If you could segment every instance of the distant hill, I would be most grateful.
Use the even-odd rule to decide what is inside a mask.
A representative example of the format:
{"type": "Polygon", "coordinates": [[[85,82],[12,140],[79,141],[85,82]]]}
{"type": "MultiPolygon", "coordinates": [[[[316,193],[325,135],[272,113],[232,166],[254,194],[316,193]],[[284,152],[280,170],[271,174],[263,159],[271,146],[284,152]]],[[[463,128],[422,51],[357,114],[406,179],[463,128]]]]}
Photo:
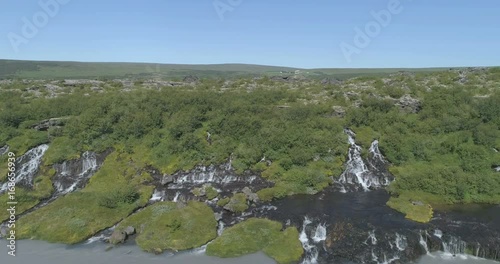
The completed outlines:
{"type": "Polygon", "coordinates": [[[331,77],[342,79],[359,76],[376,75],[383,75],[403,71],[421,72],[425,70],[429,72],[448,69],[446,68],[406,69],[397,68],[385,69],[302,69],[287,67],[257,65],[245,64],[223,64],[201,65],[173,64],[135,63],[119,63],[107,62],[103,63],[89,62],[72,62],[38,61],[0,60],[0,79],[16,78],[37,79],[87,78],[147,78],[156,77],[168,79],[182,78],[189,75],[195,75],[202,78],[208,77],[213,78],[230,78],[247,77],[267,75],[271,76],[276,75],[291,75],[298,71],[302,75],[312,78],[320,78],[331,77]]]}

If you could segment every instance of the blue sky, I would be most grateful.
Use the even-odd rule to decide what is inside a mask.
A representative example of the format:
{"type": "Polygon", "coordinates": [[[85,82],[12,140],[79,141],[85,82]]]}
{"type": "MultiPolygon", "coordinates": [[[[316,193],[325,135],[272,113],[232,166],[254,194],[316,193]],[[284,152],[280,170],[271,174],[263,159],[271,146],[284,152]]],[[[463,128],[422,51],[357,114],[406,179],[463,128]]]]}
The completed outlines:
{"type": "Polygon", "coordinates": [[[398,0],[292,0],[145,0],[141,1],[65,0],[39,0],[43,3],[60,1],[58,10],[51,15],[40,6],[39,1],[20,1],[2,0],[0,12],[0,59],[139,62],[204,64],[221,63],[245,63],[288,66],[307,68],[382,67],[483,66],[500,65],[500,2],[496,0],[455,0],[451,1],[427,0],[400,0],[399,8],[400,12],[391,14],[390,23],[373,34],[368,45],[361,48],[355,45],[356,26],[365,34],[365,25],[378,21],[370,13],[389,10],[388,5],[398,0]],[[39,31],[31,36],[23,33],[26,22],[33,23],[35,17],[39,17],[39,23],[32,25],[39,31]],[[357,50],[347,60],[340,43],[344,43],[357,50]],[[215,1],[221,9],[218,13],[214,5],[215,1]]]}

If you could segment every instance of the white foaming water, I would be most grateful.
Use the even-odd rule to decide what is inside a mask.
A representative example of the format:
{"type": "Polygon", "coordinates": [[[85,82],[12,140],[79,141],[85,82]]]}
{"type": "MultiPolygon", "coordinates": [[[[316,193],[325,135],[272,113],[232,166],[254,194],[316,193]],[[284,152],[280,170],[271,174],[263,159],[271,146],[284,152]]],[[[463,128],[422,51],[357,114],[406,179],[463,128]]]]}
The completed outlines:
{"type": "Polygon", "coordinates": [[[463,255],[465,254],[466,246],[467,246],[466,242],[465,242],[460,239],[455,237],[451,237],[448,242],[443,241],[442,244],[444,252],[449,254],[453,256],[456,255],[462,254],[463,255]]]}
{"type": "Polygon", "coordinates": [[[379,142],[378,140],[374,140],[371,145],[369,149],[369,151],[373,156],[375,159],[380,160],[380,161],[385,163],[385,159],[383,155],[381,153],[379,149],[379,142]]]}
{"type": "Polygon", "coordinates": [[[364,243],[367,244],[368,241],[370,241],[372,245],[376,245],[377,243],[377,239],[375,235],[375,230],[373,230],[369,232],[369,235],[367,239],[366,239],[364,243]]]}
{"type": "Polygon", "coordinates": [[[443,234],[441,230],[437,229],[435,229],[434,232],[434,236],[435,236],[441,239],[443,234]]]}
{"type": "Polygon", "coordinates": [[[163,201],[163,196],[164,198],[165,193],[164,191],[160,191],[155,189],[154,194],[153,192],[151,199],[150,197],[150,201],[156,202],[157,201],[163,201]]]}
{"type": "MultiPolygon", "coordinates": [[[[342,184],[340,192],[347,192],[347,191],[344,185],[347,184],[361,187],[363,191],[368,191],[372,188],[377,188],[389,185],[391,180],[385,176],[378,176],[373,174],[368,168],[361,155],[362,149],[355,141],[355,133],[349,129],[345,129],[345,133],[348,135],[348,139],[350,146],[348,153],[348,159],[346,163],[346,168],[340,177],[339,182],[342,184]]],[[[381,153],[378,146],[379,142],[376,140],[372,142],[369,152],[371,153],[372,159],[369,163],[374,170],[377,170],[376,166],[371,162],[382,163],[386,163],[385,159],[381,153]]]]}
{"type": "Polygon", "coordinates": [[[313,241],[317,243],[321,242],[322,241],[326,240],[327,233],[326,228],[326,224],[318,224],[318,225],[315,230],[315,233],[313,237],[313,241]]]}
{"type": "MultiPolygon", "coordinates": [[[[42,157],[49,147],[46,143],[30,150],[16,160],[16,166],[15,184],[22,182],[26,185],[31,186],[33,185],[33,179],[38,171],[41,161],[42,157]]],[[[8,183],[4,183],[0,189],[0,193],[5,192],[8,188],[8,183]]]]}
{"type": "Polygon", "coordinates": [[[474,256],[462,254],[456,255],[454,256],[451,254],[443,252],[434,252],[429,255],[425,255],[416,263],[421,264],[447,264],[445,263],[454,264],[497,264],[499,263],[492,260],[489,260],[478,258],[474,256]]]}
{"type": "Polygon", "coordinates": [[[404,251],[408,245],[406,237],[397,233],[396,232],[396,237],[395,244],[398,250],[400,251],[404,251]]]}
{"type": "Polygon", "coordinates": [[[173,188],[176,188],[186,183],[195,184],[214,183],[223,184],[227,184],[237,182],[242,182],[252,184],[257,178],[257,176],[253,176],[243,177],[234,175],[228,171],[232,170],[231,164],[230,162],[223,165],[223,171],[220,171],[226,173],[219,173],[219,168],[212,166],[199,166],[194,170],[192,172],[185,175],[177,178],[174,182],[173,188]]]}
{"type": "Polygon", "coordinates": [[[176,192],[176,193],[173,199],[173,202],[178,202],[179,196],[180,196],[180,192],[176,192]]]}
{"type": "Polygon", "coordinates": [[[299,239],[302,244],[303,247],[306,255],[302,263],[303,264],[317,264],[317,261],[319,253],[315,245],[310,244],[310,242],[306,232],[306,228],[308,225],[312,223],[312,221],[306,216],[305,216],[302,228],[302,230],[299,236],[299,239]]]}
{"type": "Polygon", "coordinates": [[[430,254],[427,243],[426,238],[425,241],[421,233],[418,235],[420,236],[419,243],[425,250],[427,255],[431,255],[430,254]]]}
{"type": "Polygon", "coordinates": [[[495,168],[496,172],[500,172],[500,166],[499,166],[495,168]]]}
{"type": "Polygon", "coordinates": [[[103,234],[100,234],[102,235],[92,237],[88,239],[85,243],[85,245],[91,244],[99,241],[103,241],[107,239],[108,237],[103,234]]]}
{"type": "MultiPolygon", "coordinates": [[[[87,151],[81,155],[81,169],[74,179],[72,179],[73,183],[69,187],[65,187],[62,182],[55,182],[54,185],[58,193],[62,194],[66,194],[72,192],[76,190],[78,186],[87,181],[97,171],[98,167],[97,160],[97,156],[95,153],[87,151]]],[[[63,177],[72,177],[68,164],[68,160],[62,163],[60,175],[63,177]]]]}
{"type": "Polygon", "coordinates": [[[221,220],[217,223],[219,224],[218,227],[218,231],[217,229],[218,236],[221,236],[224,230],[225,226],[224,222],[221,220]]]}

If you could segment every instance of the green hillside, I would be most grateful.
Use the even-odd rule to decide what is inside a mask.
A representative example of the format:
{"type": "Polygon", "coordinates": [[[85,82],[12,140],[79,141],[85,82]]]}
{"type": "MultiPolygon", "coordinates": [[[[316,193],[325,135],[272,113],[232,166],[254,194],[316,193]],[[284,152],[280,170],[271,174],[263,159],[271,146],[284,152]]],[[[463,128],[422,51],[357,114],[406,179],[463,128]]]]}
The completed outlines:
{"type": "Polygon", "coordinates": [[[314,79],[332,77],[343,79],[360,76],[379,76],[403,71],[420,72],[431,72],[445,70],[441,68],[407,69],[398,68],[376,69],[302,69],[287,67],[257,65],[245,64],[223,64],[201,65],[173,64],[135,63],[118,63],[108,62],[104,63],[84,62],[28,61],[6,60],[0,60],[0,79],[18,78],[33,79],[53,79],[76,78],[154,78],[171,79],[183,78],[188,75],[195,75],[202,78],[234,78],[267,75],[271,76],[276,75],[289,75],[294,74],[296,70],[299,70],[301,75],[314,79]]]}

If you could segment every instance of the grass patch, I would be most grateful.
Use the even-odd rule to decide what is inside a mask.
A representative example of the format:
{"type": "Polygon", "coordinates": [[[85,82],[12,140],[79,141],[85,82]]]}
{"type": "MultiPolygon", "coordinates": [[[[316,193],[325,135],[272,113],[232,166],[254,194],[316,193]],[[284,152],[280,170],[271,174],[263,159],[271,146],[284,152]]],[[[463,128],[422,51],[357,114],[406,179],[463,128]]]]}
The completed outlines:
{"type": "Polygon", "coordinates": [[[207,246],[207,255],[228,258],[232,258],[263,251],[279,263],[291,263],[299,261],[303,253],[303,248],[298,238],[299,234],[295,227],[291,227],[282,232],[282,225],[281,223],[265,219],[251,218],[225,230],[222,235],[207,246]]]}
{"type": "Polygon", "coordinates": [[[166,250],[186,250],[202,246],[217,236],[217,223],[214,217],[212,209],[203,203],[191,201],[188,205],[183,207],[176,203],[170,202],[163,202],[154,204],[139,212],[127,218],[118,226],[118,230],[124,229],[129,226],[133,226],[137,230],[138,234],[136,241],[140,248],[148,252],[160,253],[166,250]]]}
{"type": "Polygon", "coordinates": [[[75,244],[84,240],[99,231],[113,225],[126,217],[139,207],[146,205],[153,191],[153,186],[139,186],[140,174],[138,169],[128,155],[122,153],[114,152],[108,156],[100,170],[92,177],[87,187],[80,191],[67,195],[36,211],[19,219],[18,237],[22,239],[31,238],[57,243],[75,244]],[[133,187],[138,194],[135,201],[119,199],[113,202],[112,208],[103,205],[102,200],[104,195],[115,193],[133,187]]]}
{"type": "Polygon", "coordinates": [[[417,222],[426,223],[430,221],[433,215],[433,211],[432,207],[424,197],[415,194],[409,193],[404,193],[396,197],[391,197],[387,203],[388,206],[404,214],[406,218],[417,222]]]}
{"type": "Polygon", "coordinates": [[[217,206],[222,207],[223,207],[229,203],[230,199],[229,197],[226,197],[221,199],[217,202],[217,206]]]}
{"type": "Polygon", "coordinates": [[[246,200],[246,195],[242,193],[237,193],[233,195],[229,201],[224,207],[224,208],[237,213],[243,212],[248,209],[247,198],[246,200]]]}
{"type": "Polygon", "coordinates": [[[43,161],[45,165],[50,165],[63,162],[69,160],[78,159],[80,156],[78,151],[75,147],[77,144],[67,137],[66,136],[62,137],[58,137],[53,139],[50,144],[50,148],[46,152],[43,157],[43,161]]]}
{"type": "Polygon", "coordinates": [[[31,149],[38,146],[49,142],[48,136],[48,132],[39,131],[31,129],[23,129],[22,134],[9,140],[6,144],[10,146],[10,152],[14,152],[18,158],[19,157],[31,149]]]}

